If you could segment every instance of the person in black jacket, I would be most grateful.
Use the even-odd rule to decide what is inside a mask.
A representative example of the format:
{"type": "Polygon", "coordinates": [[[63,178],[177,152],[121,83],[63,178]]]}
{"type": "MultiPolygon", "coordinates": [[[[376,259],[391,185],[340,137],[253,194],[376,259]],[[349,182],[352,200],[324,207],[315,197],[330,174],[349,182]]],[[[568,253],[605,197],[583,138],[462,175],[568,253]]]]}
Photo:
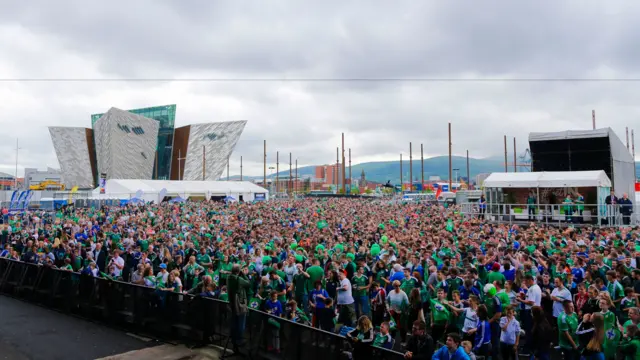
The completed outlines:
{"type": "Polygon", "coordinates": [[[620,207],[620,212],[622,216],[623,224],[624,225],[630,225],[631,216],[633,212],[633,205],[631,201],[628,197],[628,194],[624,193],[622,198],[617,200],[620,207]]]}
{"type": "Polygon", "coordinates": [[[434,340],[426,332],[426,324],[420,320],[416,320],[413,324],[412,331],[412,335],[408,341],[406,348],[405,359],[422,360],[427,360],[432,358],[434,350],[434,340]]]}
{"type": "Polygon", "coordinates": [[[348,333],[347,332],[346,338],[350,341],[353,348],[353,360],[370,359],[373,354],[373,350],[372,345],[375,337],[374,334],[373,326],[370,319],[365,314],[358,319],[356,328],[348,333]]]}
{"type": "Polygon", "coordinates": [[[608,215],[606,219],[603,219],[603,223],[613,225],[614,223],[614,210],[616,206],[617,206],[619,201],[615,194],[614,190],[612,188],[611,190],[610,195],[605,198],[605,204],[610,206],[607,206],[607,215],[608,215]]]}

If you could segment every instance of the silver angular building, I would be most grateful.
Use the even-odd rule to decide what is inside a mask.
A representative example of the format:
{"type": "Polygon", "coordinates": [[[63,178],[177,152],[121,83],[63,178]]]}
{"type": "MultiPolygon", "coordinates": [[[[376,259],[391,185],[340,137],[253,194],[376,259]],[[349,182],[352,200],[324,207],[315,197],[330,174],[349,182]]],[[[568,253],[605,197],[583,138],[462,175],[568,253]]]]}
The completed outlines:
{"type": "Polygon", "coordinates": [[[174,128],[176,105],[166,105],[125,111],[113,107],[105,113],[91,115],[92,128],[66,127],[50,127],[49,130],[61,169],[64,183],[69,189],[76,186],[82,189],[94,188],[103,175],[106,179],[175,180],[218,180],[222,174],[247,122],[239,121],[197,124],[174,128]]]}
{"type": "Polygon", "coordinates": [[[98,170],[100,174],[105,174],[107,179],[152,179],[158,135],[159,125],[157,121],[116,108],[112,108],[94,123],[94,136],[98,170]]]}
{"type": "Polygon", "coordinates": [[[63,175],[62,179],[69,190],[74,186],[81,188],[92,188],[95,184],[93,166],[91,158],[93,151],[93,137],[92,130],[79,127],[49,127],[49,131],[60,166],[63,175]]]}
{"type": "Polygon", "coordinates": [[[203,180],[203,175],[205,180],[218,180],[222,175],[227,165],[227,163],[246,124],[246,121],[231,121],[233,122],[210,123],[190,125],[184,166],[182,180],[203,180]]]}

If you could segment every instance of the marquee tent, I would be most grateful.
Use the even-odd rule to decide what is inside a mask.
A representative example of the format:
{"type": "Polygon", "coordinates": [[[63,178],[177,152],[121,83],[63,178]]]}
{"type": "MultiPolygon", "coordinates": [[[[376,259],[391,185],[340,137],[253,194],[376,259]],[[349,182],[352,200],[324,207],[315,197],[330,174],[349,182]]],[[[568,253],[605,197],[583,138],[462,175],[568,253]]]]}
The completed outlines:
{"type": "Polygon", "coordinates": [[[492,173],[483,183],[484,188],[553,188],[586,187],[611,188],[611,182],[605,172],[601,171],[585,171],[563,172],[531,172],[509,173],[492,173]]]}
{"type": "Polygon", "coordinates": [[[268,200],[269,191],[251,182],[245,181],[179,181],[157,180],[114,179],[110,179],[106,181],[105,194],[100,194],[100,188],[96,189],[93,193],[93,198],[104,199],[109,199],[113,198],[122,199],[129,199],[134,197],[138,197],[148,201],[160,202],[161,193],[168,197],[180,197],[186,199],[192,198],[221,199],[230,196],[243,201],[268,200]]]}

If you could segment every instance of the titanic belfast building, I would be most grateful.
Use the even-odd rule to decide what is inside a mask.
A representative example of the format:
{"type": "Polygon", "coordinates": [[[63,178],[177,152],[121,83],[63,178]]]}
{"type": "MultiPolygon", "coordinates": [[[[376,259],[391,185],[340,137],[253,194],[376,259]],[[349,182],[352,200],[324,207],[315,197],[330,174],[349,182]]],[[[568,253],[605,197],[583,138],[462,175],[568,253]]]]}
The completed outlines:
{"type": "Polygon", "coordinates": [[[194,124],[175,128],[176,105],[168,105],[125,111],[114,107],[103,113],[91,115],[91,128],[77,127],[48,127],[66,187],[71,188],[75,186],[82,189],[95,188],[101,179],[218,180],[222,174],[247,121],[237,121],[194,124]]]}

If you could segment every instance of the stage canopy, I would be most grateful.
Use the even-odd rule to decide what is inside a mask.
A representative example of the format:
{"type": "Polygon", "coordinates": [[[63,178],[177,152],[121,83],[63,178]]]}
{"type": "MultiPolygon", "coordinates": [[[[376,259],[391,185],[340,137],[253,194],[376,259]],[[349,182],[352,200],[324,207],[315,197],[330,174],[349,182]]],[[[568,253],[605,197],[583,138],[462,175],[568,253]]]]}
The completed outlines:
{"type": "Polygon", "coordinates": [[[611,182],[605,172],[601,170],[599,171],[585,171],[563,172],[531,172],[509,173],[493,173],[484,181],[483,186],[486,188],[557,188],[580,187],[611,187],[611,182]]]}
{"type": "Polygon", "coordinates": [[[575,130],[556,132],[530,133],[529,140],[532,162],[532,172],[562,172],[567,171],[574,172],[603,170],[611,181],[617,196],[627,193],[631,195],[634,191],[634,181],[635,165],[634,160],[629,150],[617,136],[611,128],[590,130],[575,130]]]}

